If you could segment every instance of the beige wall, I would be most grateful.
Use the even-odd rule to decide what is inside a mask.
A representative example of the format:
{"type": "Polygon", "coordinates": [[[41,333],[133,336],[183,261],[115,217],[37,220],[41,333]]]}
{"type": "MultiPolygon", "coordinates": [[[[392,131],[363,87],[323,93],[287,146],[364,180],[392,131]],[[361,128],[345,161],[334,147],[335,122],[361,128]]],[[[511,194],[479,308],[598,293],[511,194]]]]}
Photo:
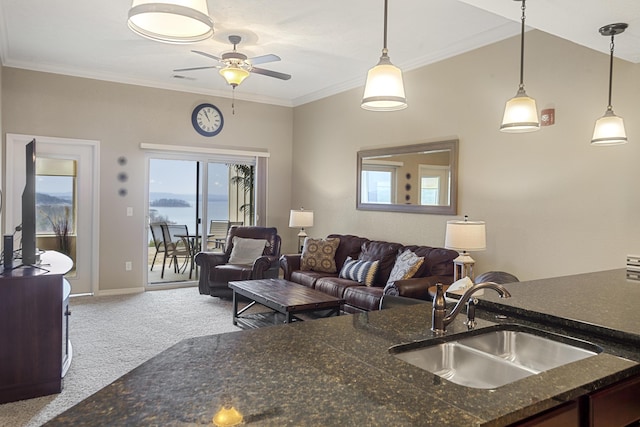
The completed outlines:
{"type": "Polygon", "coordinates": [[[436,246],[443,246],[445,225],[450,216],[359,211],[355,209],[356,156],[357,150],[415,143],[454,136],[460,139],[459,176],[459,219],[466,213],[473,220],[484,220],[487,224],[487,251],[472,253],[477,262],[476,273],[491,270],[509,271],[522,279],[529,279],[624,267],[627,253],[640,253],[640,194],[638,190],[640,149],[640,65],[616,60],[613,103],[615,112],[624,117],[630,143],[622,146],[593,147],[589,144],[595,120],[605,112],[607,98],[608,56],[538,31],[527,32],[525,82],[528,93],[537,100],[539,109],[555,107],[556,124],[531,134],[505,134],[498,131],[505,101],[516,94],[518,80],[519,38],[515,37],[405,74],[405,85],[409,106],[406,110],[388,113],[371,112],[360,109],[361,89],[353,90],[295,108],[294,114],[293,177],[292,204],[315,210],[315,225],[307,230],[310,236],[323,237],[330,233],[351,233],[377,239],[436,246]]]}
{"type": "Polygon", "coordinates": [[[205,147],[270,150],[267,224],[277,226],[284,240],[284,252],[294,252],[297,230],[288,229],[288,209],[300,206],[315,210],[315,225],[306,232],[319,238],[335,231],[400,242],[442,246],[447,216],[359,211],[355,210],[356,151],[456,137],[460,140],[459,215],[487,222],[488,250],[472,253],[478,264],[477,271],[504,270],[528,279],[623,267],[626,253],[640,254],[639,193],[634,187],[640,178],[637,162],[640,157],[640,66],[616,60],[613,103],[616,113],[624,117],[630,144],[612,147],[590,147],[589,142],[595,120],[605,112],[607,92],[608,56],[534,30],[527,34],[525,83],[529,94],[537,99],[539,108],[556,107],[556,125],[532,134],[510,135],[497,131],[505,102],[517,90],[519,41],[517,37],[404,74],[409,109],[391,113],[368,112],[359,107],[362,89],[353,90],[292,109],[236,100],[236,116],[230,114],[230,100],[190,94],[0,67],[0,124],[3,135],[13,133],[100,140],[100,291],[122,291],[141,287],[144,264],[141,248],[147,231],[144,210],[145,154],[139,149],[140,142],[205,147]],[[190,113],[194,105],[209,100],[223,109],[226,129],[214,139],[202,138],[191,129],[190,113]],[[128,157],[128,197],[118,197],[119,156],[128,157]],[[134,271],[124,272],[124,260],[134,260],[134,271]],[[134,217],[125,217],[126,206],[134,207],[134,217]]]}
{"type": "Polygon", "coordinates": [[[292,136],[292,109],[249,102],[236,101],[236,115],[231,115],[231,100],[227,99],[29,71],[5,67],[2,71],[2,109],[3,147],[5,133],[12,133],[96,140],[100,141],[100,200],[99,291],[108,291],[140,288],[146,263],[142,249],[146,236],[147,228],[145,216],[145,154],[140,148],[140,143],[144,143],[256,150],[269,150],[267,224],[289,231],[288,222],[291,188],[292,136]],[[213,138],[202,137],[193,130],[190,119],[192,109],[203,101],[212,102],[221,108],[225,118],[223,133],[213,138]],[[116,160],[123,155],[128,161],[125,168],[130,178],[125,185],[129,194],[125,197],[118,196],[118,190],[122,185],[116,178],[122,168],[116,160]],[[124,272],[124,261],[133,261],[133,271],[124,272]],[[126,217],[126,207],[133,207],[134,217],[126,217]]]}

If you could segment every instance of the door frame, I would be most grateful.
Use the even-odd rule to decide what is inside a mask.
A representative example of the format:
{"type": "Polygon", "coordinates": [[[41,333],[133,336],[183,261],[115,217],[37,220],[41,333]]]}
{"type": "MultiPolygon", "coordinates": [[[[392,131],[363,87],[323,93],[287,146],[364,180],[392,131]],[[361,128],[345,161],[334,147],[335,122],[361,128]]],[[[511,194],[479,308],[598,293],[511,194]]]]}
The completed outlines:
{"type": "MultiPolygon", "coordinates": [[[[20,170],[20,166],[15,166],[14,157],[23,152],[26,144],[35,138],[37,143],[36,154],[47,149],[37,148],[45,145],[54,146],[58,149],[63,148],[58,154],[65,154],[77,159],[79,155],[75,148],[89,149],[90,165],[79,165],[79,171],[84,170],[83,176],[89,174],[90,182],[89,188],[78,189],[78,206],[90,206],[89,215],[82,216],[87,222],[84,233],[78,233],[77,247],[86,248],[82,252],[88,255],[84,263],[76,266],[78,268],[89,269],[89,294],[95,294],[98,287],[99,273],[99,236],[100,212],[99,208],[100,142],[96,140],[90,140],[6,133],[5,189],[5,202],[15,205],[12,210],[4,209],[3,226],[4,233],[13,233],[13,218],[20,215],[21,204],[17,201],[22,191],[15,185],[24,185],[24,176],[15,173],[20,170]]],[[[69,278],[71,283],[73,288],[73,278],[69,278]]]]}
{"type": "MultiPolygon", "coordinates": [[[[140,147],[145,153],[145,175],[144,226],[148,231],[149,225],[149,183],[150,163],[151,159],[183,160],[200,162],[205,165],[211,162],[218,163],[226,160],[231,161],[243,158],[255,158],[256,173],[255,178],[256,186],[253,191],[256,193],[255,206],[256,225],[263,225],[266,218],[267,160],[270,156],[269,152],[263,151],[249,151],[213,148],[145,143],[141,143],[140,147]]],[[[143,281],[145,290],[193,286],[197,284],[197,277],[190,281],[180,282],[168,282],[164,284],[149,285],[149,271],[145,267],[143,281]]],[[[208,167],[200,167],[200,174],[201,185],[200,190],[204,195],[208,190],[208,167]]],[[[148,259],[150,248],[146,232],[142,244],[144,249],[143,259],[148,259]]],[[[199,231],[204,242],[208,228],[206,224],[200,224],[199,231]]],[[[207,218],[207,205],[200,206],[202,218],[207,218]]]]}

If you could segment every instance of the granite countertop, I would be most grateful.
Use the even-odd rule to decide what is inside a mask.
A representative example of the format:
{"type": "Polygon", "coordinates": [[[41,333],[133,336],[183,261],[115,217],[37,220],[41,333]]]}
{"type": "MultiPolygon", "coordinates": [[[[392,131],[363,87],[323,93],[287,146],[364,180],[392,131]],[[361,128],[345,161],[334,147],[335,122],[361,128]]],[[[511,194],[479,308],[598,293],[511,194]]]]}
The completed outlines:
{"type": "Polygon", "coordinates": [[[486,292],[481,298],[480,307],[501,311],[515,316],[541,319],[548,323],[570,326],[583,330],[591,334],[597,333],[609,337],[613,337],[640,345],[640,311],[637,306],[640,299],[640,281],[627,279],[625,269],[612,270],[516,283],[507,285],[513,298],[503,299],[493,292],[486,292]]]}
{"type": "MultiPolygon", "coordinates": [[[[406,363],[389,354],[388,348],[397,344],[434,338],[430,328],[431,304],[419,305],[210,336],[184,340],[153,358],[49,422],[48,426],[66,425],[91,426],[102,423],[112,425],[210,425],[213,416],[223,404],[230,404],[241,412],[247,425],[310,425],[380,425],[409,426],[413,425],[492,426],[506,425],[553,407],[630,376],[640,374],[640,350],[622,341],[609,342],[598,338],[598,343],[606,350],[598,355],[490,390],[475,389],[457,385],[406,363]]],[[[603,309],[618,310],[616,298],[599,300],[601,293],[591,293],[591,302],[583,311],[597,303],[603,309]]],[[[447,336],[466,332],[463,313],[448,327],[447,336]]],[[[513,296],[509,301],[513,304],[520,299],[520,285],[507,285],[513,296]]],[[[479,319],[476,329],[494,325],[491,315],[479,319]]],[[[638,327],[639,322],[627,316],[627,321],[638,327]]],[[[543,298],[532,291],[531,300],[543,298]]],[[[631,333],[629,326],[623,326],[623,333],[631,333]]],[[[490,302],[490,290],[482,298],[490,302]]]]}

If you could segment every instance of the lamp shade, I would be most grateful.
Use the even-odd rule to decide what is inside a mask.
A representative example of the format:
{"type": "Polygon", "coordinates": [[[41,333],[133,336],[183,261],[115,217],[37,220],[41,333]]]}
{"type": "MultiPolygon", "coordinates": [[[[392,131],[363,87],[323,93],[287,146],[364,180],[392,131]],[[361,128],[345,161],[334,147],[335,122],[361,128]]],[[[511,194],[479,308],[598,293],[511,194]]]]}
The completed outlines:
{"type": "Polygon", "coordinates": [[[462,221],[454,220],[452,221],[447,221],[445,240],[445,248],[455,250],[459,252],[486,250],[486,230],[484,221],[462,221]]]}
{"type": "Polygon", "coordinates": [[[521,133],[535,131],[539,130],[540,124],[539,122],[537,108],[535,99],[531,98],[526,94],[525,90],[521,87],[517,92],[516,96],[507,101],[504,112],[502,123],[499,129],[503,132],[512,133],[521,133]]]}
{"type": "Polygon", "coordinates": [[[244,79],[248,77],[250,73],[246,70],[242,68],[233,66],[229,66],[221,69],[219,73],[224,77],[228,84],[234,87],[238,86],[244,79]]]}
{"type": "Polygon", "coordinates": [[[624,125],[623,120],[621,117],[615,115],[611,109],[607,109],[604,115],[596,121],[591,142],[592,145],[610,145],[623,144],[628,142],[624,125]]]}
{"type": "Polygon", "coordinates": [[[210,38],[213,34],[213,22],[208,13],[207,0],[168,0],[164,1],[144,0],[134,0],[128,15],[128,25],[131,30],[143,37],[162,42],[181,44],[198,42],[210,38]]]}
{"type": "Polygon", "coordinates": [[[313,227],[314,216],[313,211],[305,210],[291,210],[290,213],[289,227],[298,227],[302,228],[307,227],[313,227]]]}
{"type": "Polygon", "coordinates": [[[384,52],[378,64],[368,71],[364,93],[361,105],[362,109],[373,111],[393,111],[407,108],[406,100],[403,82],[402,71],[391,63],[389,58],[384,52]]]}

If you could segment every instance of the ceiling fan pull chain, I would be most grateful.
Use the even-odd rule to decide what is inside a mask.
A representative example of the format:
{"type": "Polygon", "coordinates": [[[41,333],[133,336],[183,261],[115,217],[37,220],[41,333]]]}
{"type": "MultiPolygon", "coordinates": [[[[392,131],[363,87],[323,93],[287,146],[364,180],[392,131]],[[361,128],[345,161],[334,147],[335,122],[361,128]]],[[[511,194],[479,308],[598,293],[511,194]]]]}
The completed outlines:
{"type": "Polygon", "coordinates": [[[235,115],[235,87],[232,87],[232,115],[235,115]]]}

